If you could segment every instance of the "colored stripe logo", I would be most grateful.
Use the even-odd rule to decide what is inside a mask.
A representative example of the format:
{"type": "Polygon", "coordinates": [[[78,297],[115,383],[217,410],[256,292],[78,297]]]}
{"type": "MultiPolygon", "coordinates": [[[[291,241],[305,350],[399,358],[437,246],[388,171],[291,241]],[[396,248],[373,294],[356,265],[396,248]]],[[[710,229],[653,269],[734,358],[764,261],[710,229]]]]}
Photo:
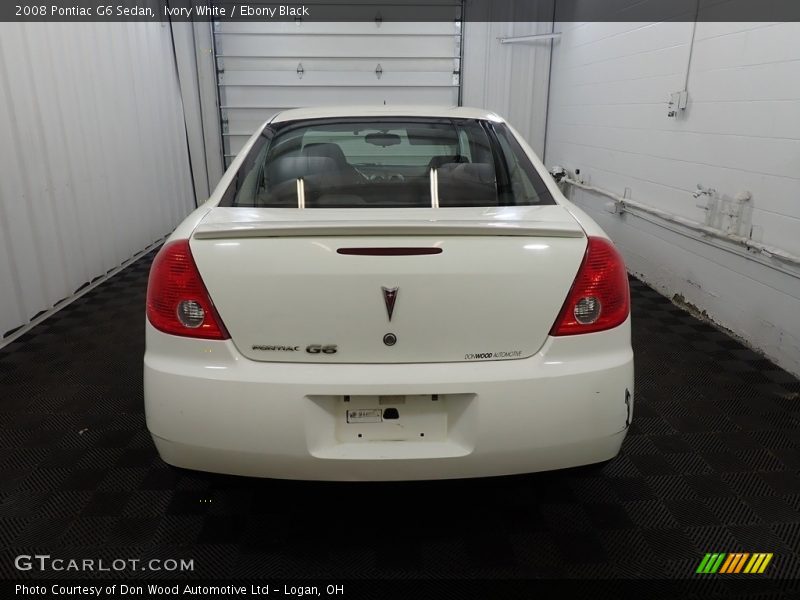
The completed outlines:
{"type": "Polygon", "coordinates": [[[696,573],[701,574],[760,574],[764,572],[771,561],[774,553],[707,553],[702,560],[697,568],[696,573]]]}

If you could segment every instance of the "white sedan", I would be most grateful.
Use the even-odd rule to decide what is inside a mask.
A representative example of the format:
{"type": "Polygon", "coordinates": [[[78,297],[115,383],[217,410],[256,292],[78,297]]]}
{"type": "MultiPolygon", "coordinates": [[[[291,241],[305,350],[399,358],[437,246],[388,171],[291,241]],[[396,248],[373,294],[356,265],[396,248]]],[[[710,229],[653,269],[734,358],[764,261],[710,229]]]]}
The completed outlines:
{"type": "Polygon", "coordinates": [[[261,126],[237,156],[208,201],[190,215],[169,238],[153,261],[148,288],[144,367],[146,422],[162,459],[171,465],[204,471],[275,478],[322,480],[404,480],[472,477],[534,472],[602,462],[617,456],[633,415],[633,371],[627,274],[622,258],[602,230],[564,197],[533,150],[497,115],[473,108],[383,107],[286,110],[261,126]]]}

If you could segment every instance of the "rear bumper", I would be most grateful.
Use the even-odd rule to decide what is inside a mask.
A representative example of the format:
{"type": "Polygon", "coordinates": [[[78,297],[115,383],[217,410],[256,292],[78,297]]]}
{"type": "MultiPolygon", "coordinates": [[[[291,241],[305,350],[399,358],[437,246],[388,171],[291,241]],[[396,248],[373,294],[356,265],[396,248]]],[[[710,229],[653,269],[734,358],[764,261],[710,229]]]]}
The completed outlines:
{"type": "Polygon", "coordinates": [[[178,467],[250,476],[318,480],[400,480],[475,477],[542,471],[588,464],[613,458],[618,453],[633,411],[633,358],[630,342],[630,320],[614,330],[580,336],[549,339],[539,353],[527,359],[465,363],[344,365],[268,363],[251,361],[241,356],[230,341],[198,341],[162,334],[147,324],[147,351],[145,355],[145,404],[148,427],[163,460],[178,467]],[[335,409],[342,396],[409,395],[439,394],[448,397],[447,435],[442,440],[422,441],[341,442],[334,433],[337,416],[335,409]]]}

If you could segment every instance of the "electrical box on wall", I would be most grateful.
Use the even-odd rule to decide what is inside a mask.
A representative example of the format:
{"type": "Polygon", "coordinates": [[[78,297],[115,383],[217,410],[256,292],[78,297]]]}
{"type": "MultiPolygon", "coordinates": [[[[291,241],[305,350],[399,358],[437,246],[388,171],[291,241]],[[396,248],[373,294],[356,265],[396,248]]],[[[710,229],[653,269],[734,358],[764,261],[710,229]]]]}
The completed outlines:
{"type": "Polygon", "coordinates": [[[680,91],[671,93],[668,105],[668,117],[672,118],[676,118],[679,110],[685,110],[688,102],[688,94],[687,90],[682,90],[680,91]]]}

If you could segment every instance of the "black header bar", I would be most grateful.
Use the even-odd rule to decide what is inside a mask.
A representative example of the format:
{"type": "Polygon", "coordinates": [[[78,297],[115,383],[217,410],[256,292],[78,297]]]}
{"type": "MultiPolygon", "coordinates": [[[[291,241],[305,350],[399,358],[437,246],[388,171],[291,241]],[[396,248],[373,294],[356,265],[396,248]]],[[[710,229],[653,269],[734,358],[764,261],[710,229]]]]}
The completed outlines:
{"type": "Polygon", "coordinates": [[[300,3],[284,3],[267,1],[191,0],[17,0],[0,4],[0,21],[99,21],[117,22],[132,21],[184,21],[205,22],[216,20],[263,22],[338,22],[345,21],[372,22],[377,27],[386,22],[482,21],[528,22],[532,21],[587,22],[619,21],[636,22],[686,21],[771,22],[800,21],[800,0],[426,0],[311,0],[300,3]]]}

